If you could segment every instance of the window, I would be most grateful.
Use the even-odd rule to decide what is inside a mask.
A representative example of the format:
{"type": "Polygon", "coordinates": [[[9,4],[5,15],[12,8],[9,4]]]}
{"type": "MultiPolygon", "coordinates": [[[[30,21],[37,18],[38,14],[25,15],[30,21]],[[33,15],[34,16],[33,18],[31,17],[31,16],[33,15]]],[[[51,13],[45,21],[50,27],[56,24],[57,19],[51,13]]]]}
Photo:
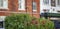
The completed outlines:
{"type": "Polygon", "coordinates": [[[49,0],[43,0],[44,5],[45,4],[49,4],[49,0]]]}
{"type": "Polygon", "coordinates": [[[60,5],[60,0],[57,1],[58,5],[60,5]]]}
{"type": "Polygon", "coordinates": [[[0,8],[7,8],[8,6],[8,1],[6,0],[0,0],[0,8]]]}
{"type": "Polygon", "coordinates": [[[18,0],[19,2],[19,10],[24,10],[25,8],[25,0],[18,0]]]}
{"type": "Polygon", "coordinates": [[[0,16],[0,29],[4,29],[5,27],[5,20],[6,16],[0,16]]]}
{"type": "Polygon", "coordinates": [[[33,7],[32,5],[34,11],[35,10],[37,9],[37,6],[36,2],[33,2],[33,7]]]}
{"type": "Polygon", "coordinates": [[[51,0],[51,6],[55,7],[56,5],[56,0],[51,0]]]}

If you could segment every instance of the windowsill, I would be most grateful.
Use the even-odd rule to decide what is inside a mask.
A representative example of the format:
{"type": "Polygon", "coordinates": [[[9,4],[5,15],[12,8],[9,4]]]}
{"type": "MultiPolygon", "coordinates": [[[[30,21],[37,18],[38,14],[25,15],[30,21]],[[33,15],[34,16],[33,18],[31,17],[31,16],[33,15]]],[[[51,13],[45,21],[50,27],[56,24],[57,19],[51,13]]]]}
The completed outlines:
{"type": "Polygon", "coordinates": [[[37,13],[37,10],[33,10],[33,14],[37,13]]]}
{"type": "Polygon", "coordinates": [[[24,9],[17,9],[20,10],[26,10],[24,9]]]}
{"type": "Polygon", "coordinates": [[[32,11],[36,11],[38,10],[34,10],[32,11]]]}
{"type": "Polygon", "coordinates": [[[6,8],[0,7],[0,9],[9,9],[7,8],[6,8]]]}

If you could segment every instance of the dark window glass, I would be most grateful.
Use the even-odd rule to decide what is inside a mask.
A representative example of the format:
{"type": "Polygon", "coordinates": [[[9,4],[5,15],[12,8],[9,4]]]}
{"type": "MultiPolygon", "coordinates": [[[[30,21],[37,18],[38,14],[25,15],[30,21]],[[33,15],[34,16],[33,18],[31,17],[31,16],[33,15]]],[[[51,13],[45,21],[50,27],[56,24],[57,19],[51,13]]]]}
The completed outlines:
{"type": "Polygon", "coordinates": [[[3,21],[0,21],[0,28],[3,28],[3,21]]]}
{"type": "Polygon", "coordinates": [[[56,5],[56,0],[51,0],[51,6],[55,7],[56,5]]]}

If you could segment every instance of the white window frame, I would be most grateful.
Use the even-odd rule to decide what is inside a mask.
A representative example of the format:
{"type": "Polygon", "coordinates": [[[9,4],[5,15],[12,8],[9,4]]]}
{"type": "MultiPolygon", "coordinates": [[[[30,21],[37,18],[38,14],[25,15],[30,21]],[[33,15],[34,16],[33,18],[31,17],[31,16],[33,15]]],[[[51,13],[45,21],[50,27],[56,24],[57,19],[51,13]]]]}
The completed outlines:
{"type": "MultiPolygon", "coordinates": [[[[25,10],[25,0],[21,0],[21,7],[23,8],[19,8],[19,5],[18,6],[18,10],[25,10]]],[[[20,3],[19,0],[18,0],[18,4],[20,3]]]]}
{"type": "MultiPolygon", "coordinates": [[[[6,0],[7,1],[7,4],[6,7],[4,7],[4,2],[3,2],[3,6],[2,7],[0,7],[0,9],[8,9],[8,0],[6,0]]],[[[3,0],[4,1],[4,0],[3,0]]]]}
{"type": "MultiPolygon", "coordinates": [[[[36,8],[34,9],[33,10],[33,11],[37,11],[37,3],[36,2],[32,2],[36,4],[36,8]]],[[[32,7],[33,9],[33,5],[32,3],[32,7]]]]}

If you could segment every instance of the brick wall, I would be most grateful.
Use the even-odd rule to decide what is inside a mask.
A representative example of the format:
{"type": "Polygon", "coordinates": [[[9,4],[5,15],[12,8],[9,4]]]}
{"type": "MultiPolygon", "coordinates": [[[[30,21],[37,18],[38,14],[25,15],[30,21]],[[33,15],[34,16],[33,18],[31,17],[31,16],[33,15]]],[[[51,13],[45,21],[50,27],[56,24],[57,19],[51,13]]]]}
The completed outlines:
{"type": "Polygon", "coordinates": [[[18,0],[8,0],[8,9],[0,9],[0,16],[5,16],[10,14],[7,12],[26,12],[30,13],[31,16],[34,16],[38,18],[40,17],[40,13],[39,15],[40,11],[40,4],[39,0],[34,0],[37,4],[37,11],[33,11],[32,8],[32,0],[26,0],[25,4],[26,6],[25,5],[26,9],[24,10],[18,10],[18,0]]]}

